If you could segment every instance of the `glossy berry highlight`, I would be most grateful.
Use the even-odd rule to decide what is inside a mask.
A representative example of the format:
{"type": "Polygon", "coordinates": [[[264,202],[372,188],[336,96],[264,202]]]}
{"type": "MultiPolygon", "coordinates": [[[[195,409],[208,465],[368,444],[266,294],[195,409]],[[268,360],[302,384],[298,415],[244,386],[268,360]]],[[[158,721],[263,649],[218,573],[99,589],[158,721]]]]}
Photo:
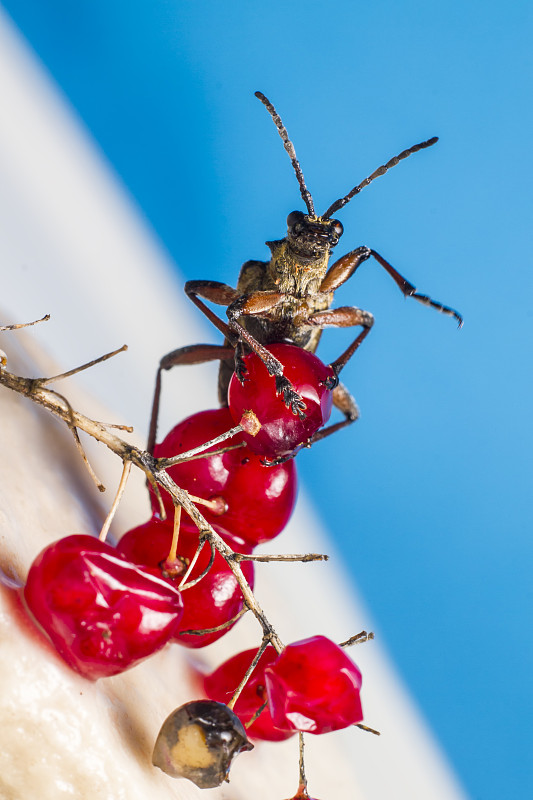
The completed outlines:
{"type": "MultiPolygon", "coordinates": [[[[215,550],[213,562],[208,572],[197,584],[182,592],[183,604],[183,615],[174,630],[174,641],[191,648],[199,648],[216,641],[228,632],[232,626],[228,626],[219,631],[197,635],[185,631],[215,628],[227,622],[239,613],[243,606],[242,592],[234,575],[221,554],[215,550]]],[[[179,534],[177,555],[183,566],[181,574],[167,575],[164,566],[172,542],[173,526],[171,522],[152,517],[148,522],[125,533],[117,545],[117,550],[126,558],[159,576],[173,586],[178,586],[196,552],[199,540],[198,529],[191,523],[182,523],[179,534]]],[[[209,565],[211,558],[211,549],[207,541],[187,581],[191,581],[200,576],[209,565]]],[[[252,562],[244,561],[241,565],[244,576],[252,588],[254,583],[254,568],[252,562]]],[[[231,544],[231,535],[221,529],[216,529],[225,540],[231,544]]]]}
{"type": "MultiPolygon", "coordinates": [[[[206,696],[214,700],[227,703],[230,699],[246,673],[258,650],[253,648],[237,654],[226,661],[210,674],[204,677],[204,689],[206,696]]],[[[278,659],[278,653],[270,644],[264,652],[237,700],[234,706],[234,711],[246,726],[254,715],[267,699],[264,670],[278,659]]],[[[248,735],[253,738],[274,741],[285,740],[293,735],[294,731],[282,731],[274,727],[268,704],[256,720],[247,729],[248,735]]]]}
{"type": "Polygon", "coordinates": [[[276,660],[264,670],[270,710],[274,726],[282,730],[301,731],[320,734],[343,728],[361,722],[363,717],[360,695],[362,680],[361,672],[340,646],[323,636],[317,636],[288,645],[276,660]]]}
{"type": "Polygon", "coordinates": [[[333,369],[323,364],[317,356],[294,345],[282,343],[269,345],[267,349],[283,364],[283,376],[288,379],[305,404],[302,414],[294,413],[287,406],[282,395],[276,393],[276,379],[268,373],[267,368],[255,353],[244,356],[243,362],[245,367],[242,384],[237,374],[233,373],[228,390],[228,404],[235,424],[239,423],[244,413],[250,410],[254,412],[262,426],[257,435],[242,434],[252,451],[270,459],[294,455],[329,419],[332,408],[332,391],[328,387],[334,379],[333,369]]]}
{"type": "Polygon", "coordinates": [[[35,559],[30,569],[24,591],[25,602],[32,615],[42,627],[65,662],[84,677],[94,680],[121,673],[162,648],[178,631],[183,612],[183,601],[179,591],[159,577],[130,562],[109,545],[90,536],[74,534],[47,546],[35,559]]]}
{"type": "MultiPolygon", "coordinates": [[[[193,494],[206,500],[222,500],[216,512],[202,505],[201,511],[209,523],[221,526],[232,533],[233,537],[253,546],[270,540],[281,532],[289,520],[295,504],[297,492],[296,468],[293,462],[270,467],[263,464],[261,457],[247,447],[243,447],[220,454],[198,459],[171,467],[167,472],[178,485],[193,494]]],[[[159,458],[177,455],[202,444],[232,428],[235,424],[228,408],[219,408],[196,413],[174,427],[161,443],[154,448],[154,455],[159,458]]],[[[168,495],[163,492],[163,501],[169,517],[173,517],[174,507],[168,495]]],[[[233,445],[244,442],[244,434],[238,434],[224,444],[233,445]]],[[[153,512],[158,513],[158,503],[152,495],[153,512]]]]}

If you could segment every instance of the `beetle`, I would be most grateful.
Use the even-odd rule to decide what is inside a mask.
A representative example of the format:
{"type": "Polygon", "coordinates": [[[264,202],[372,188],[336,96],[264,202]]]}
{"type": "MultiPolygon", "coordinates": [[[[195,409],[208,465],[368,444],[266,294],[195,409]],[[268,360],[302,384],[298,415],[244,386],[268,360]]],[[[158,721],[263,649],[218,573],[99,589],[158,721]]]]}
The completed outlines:
{"type": "Polygon", "coordinates": [[[357,247],[329,266],[330,255],[343,233],[342,223],[333,216],[364,188],[407,157],[436,143],[438,136],[407,148],[378,168],[343,197],[331,204],[324,214],[317,215],[291,140],[276,109],[264,94],[255,92],[270,114],[292,163],[307,212],[295,210],[287,216],[287,235],[281,240],[265,242],[272,254],[269,261],[249,260],[242,266],[236,288],[213,280],[192,280],[185,283],[185,293],[226,338],[223,345],[197,344],[176,349],[162,358],[157,373],[148,447],[152,449],[155,442],[162,372],[174,366],[220,360],[218,389],[220,405],[227,405],[228,384],[234,371],[242,382],[244,378],[243,353],[252,351],[259,356],[275,380],[276,391],[295,415],[305,416],[305,404],[283,373],[283,365],[265,348],[271,343],[287,341],[315,353],[323,328],[361,326],[362,330],[350,345],[331,365],[334,375],[329,386],[333,392],[333,402],[346,418],[321,430],[311,439],[312,443],[355,421],[359,414],[354,398],[338,379],[339,374],[371,330],[374,319],[370,312],[351,306],[331,308],[335,291],[353,275],[362,263],[372,257],[388,272],[403,294],[454,318],[462,327],[463,319],[457,311],[421,293],[376,251],[366,246],[357,247]],[[227,323],[212,311],[205,301],[226,307],[227,323]]]}

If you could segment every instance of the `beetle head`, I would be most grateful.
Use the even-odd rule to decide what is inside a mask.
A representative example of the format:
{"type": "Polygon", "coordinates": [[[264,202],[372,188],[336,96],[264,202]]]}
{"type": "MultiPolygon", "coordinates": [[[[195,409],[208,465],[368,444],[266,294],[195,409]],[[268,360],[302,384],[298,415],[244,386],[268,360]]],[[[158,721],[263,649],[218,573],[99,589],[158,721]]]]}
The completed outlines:
{"type": "Polygon", "coordinates": [[[382,165],[344,196],[335,201],[322,216],[316,216],[312,196],[306,185],[301,167],[295,153],[294,146],[280,117],[266,96],[259,92],[255,92],[256,96],[268,110],[277,128],[290,159],[298,181],[301,195],[307,209],[307,215],[300,212],[292,212],[288,218],[288,239],[292,246],[302,252],[314,247],[324,253],[326,246],[334,247],[342,234],[342,226],[340,222],[334,219],[330,219],[332,215],[343,207],[357,194],[377,178],[383,175],[391,168],[414,153],[431,146],[438,141],[438,136],[414,145],[403,151],[382,165]]]}
{"type": "Polygon", "coordinates": [[[343,232],[343,227],[341,222],[335,219],[325,219],[298,211],[292,211],[287,218],[288,238],[291,248],[298,253],[312,257],[320,254],[336,246],[343,232]]]}

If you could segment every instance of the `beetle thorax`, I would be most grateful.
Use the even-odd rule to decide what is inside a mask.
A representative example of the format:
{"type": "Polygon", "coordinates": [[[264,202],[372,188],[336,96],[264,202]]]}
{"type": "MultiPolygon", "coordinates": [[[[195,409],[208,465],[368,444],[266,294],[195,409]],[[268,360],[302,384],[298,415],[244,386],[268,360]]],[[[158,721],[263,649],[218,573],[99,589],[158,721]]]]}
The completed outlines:
{"type": "Polygon", "coordinates": [[[319,252],[313,255],[304,254],[294,249],[290,240],[286,239],[266,243],[272,252],[272,256],[267,269],[271,282],[280,292],[297,297],[304,297],[318,292],[322,281],[326,273],[330,254],[329,246],[321,248],[319,252]]]}

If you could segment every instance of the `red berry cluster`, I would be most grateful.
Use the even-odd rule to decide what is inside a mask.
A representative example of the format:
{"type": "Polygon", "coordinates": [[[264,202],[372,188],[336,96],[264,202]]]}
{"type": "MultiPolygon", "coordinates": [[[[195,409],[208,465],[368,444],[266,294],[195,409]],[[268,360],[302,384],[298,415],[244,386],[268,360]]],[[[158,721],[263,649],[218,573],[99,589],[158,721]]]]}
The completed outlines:
{"type": "MultiPolygon", "coordinates": [[[[174,505],[170,497],[162,498],[168,519],[161,519],[159,500],[151,493],[153,515],[149,521],[127,532],[115,547],[86,535],[71,535],[45,548],[32,564],[24,591],[25,603],[67,664],[89,680],[121,673],[172,641],[191,648],[206,646],[228,632],[245,606],[241,588],[227,560],[215,548],[202,541],[196,524],[185,514],[177,526],[174,520],[174,505]]],[[[153,451],[158,460],[186,453],[227,431],[242,421],[242,431],[228,440],[229,449],[212,446],[203,457],[171,466],[167,474],[199,504],[207,522],[233,551],[249,556],[255,547],[276,537],[288,522],[296,500],[296,471],[293,457],[328,420],[332,405],[333,371],[312,354],[287,343],[269,346],[300,399],[295,410],[276,391],[276,382],[256,354],[246,355],[229,385],[228,407],[200,412],[179,423],[153,451]],[[249,427],[250,414],[260,425],[249,427]]],[[[321,635],[281,648],[267,645],[234,705],[234,712],[222,712],[219,704],[229,703],[257,654],[254,649],[237,654],[205,678],[204,690],[208,700],[181,707],[167,720],[164,737],[158,740],[153,762],[173,775],[185,775],[204,787],[224,778],[233,755],[248,747],[242,724],[247,725],[250,737],[282,741],[300,730],[320,734],[358,723],[363,719],[360,700],[361,674],[342,648],[321,635]],[[216,720],[227,719],[239,742],[214,774],[192,777],[183,767],[165,766],[173,735],[185,737],[200,724],[215,729],[208,719],[211,712],[216,720]]],[[[240,568],[252,589],[255,574],[252,561],[243,560],[240,568]]]]}

